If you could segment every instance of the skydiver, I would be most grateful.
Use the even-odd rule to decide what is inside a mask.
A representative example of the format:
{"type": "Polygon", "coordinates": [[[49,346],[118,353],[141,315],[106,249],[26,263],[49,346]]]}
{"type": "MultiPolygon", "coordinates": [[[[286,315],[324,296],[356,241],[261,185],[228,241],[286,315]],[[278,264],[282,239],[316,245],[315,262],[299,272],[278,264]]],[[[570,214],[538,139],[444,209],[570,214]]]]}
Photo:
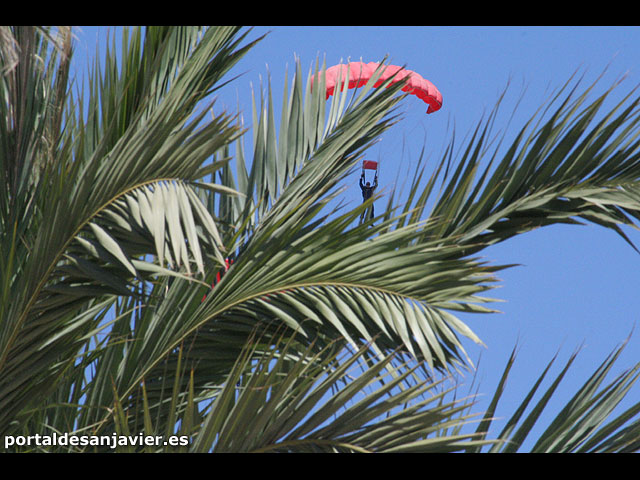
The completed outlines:
{"type": "MultiPolygon", "coordinates": [[[[362,191],[363,201],[364,202],[372,197],[374,190],[378,187],[377,176],[377,171],[374,177],[374,181],[373,185],[369,182],[364,183],[365,177],[364,171],[363,171],[359,181],[359,185],[362,191]]],[[[374,216],[374,205],[372,202],[371,206],[371,210],[369,218],[372,219],[374,216]]],[[[361,215],[360,219],[361,223],[365,214],[364,210],[361,215]]]]}

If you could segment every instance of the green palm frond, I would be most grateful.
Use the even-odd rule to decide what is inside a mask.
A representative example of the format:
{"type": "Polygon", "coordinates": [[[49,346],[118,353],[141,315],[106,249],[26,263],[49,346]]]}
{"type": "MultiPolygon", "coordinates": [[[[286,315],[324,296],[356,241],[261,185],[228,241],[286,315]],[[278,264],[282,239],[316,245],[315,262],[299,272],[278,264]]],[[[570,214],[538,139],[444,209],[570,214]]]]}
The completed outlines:
{"type": "Polygon", "coordinates": [[[140,50],[140,29],[123,39],[124,70],[116,70],[117,60],[107,53],[105,74],[94,73],[86,122],[73,117],[85,110],[58,100],[58,108],[68,107],[64,134],[42,131],[51,114],[50,99],[27,92],[34,108],[28,112],[19,109],[19,89],[24,85],[36,91],[49,92],[41,72],[55,72],[57,56],[50,58],[54,65],[46,69],[28,67],[44,41],[35,29],[17,27],[12,32],[20,43],[20,62],[0,83],[7,110],[2,117],[13,121],[3,126],[9,137],[28,130],[59,145],[54,162],[37,164],[51,152],[46,148],[21,149],[16,142],[4,142],[2,170],[7,175],[21,165],[24,173],[21,185],[5,176],[11,187],[2,208],[2,248],[8,255],[3,266],[3,296],[12,300],[1,305],[0,368],[5,383],[0,388],[3,426],[24,407],[27,398],[35,398],[31,392],[46,392],[65,364],[55,360],[77,350],[77,341],[98,325],[79,322],[62,337],[57,332],[101,296],[126,294],[130,278],[151,278],[161,272],[149,268],[142,255],[171,254],[176,267],[185,266],[187,257],[202,271],[203,257],[194,233],[200,228],[206,246],[212,246],[211,257],[223,261],[211,218],[188,193],[188,187],[172,181],[197,182],[203,162],[238,134],[227,116],[220,116],[203,126],[197,124],[204,114],[191,113],[248,47],[239,47],[236,28],[184,29],[147,28],[144,54],[140,50]],[[117,210],[127,208],[126,215],[135,215],[136,190],[145,188],[182,198],[181,203],[153,202],[153,214],[142,214],[141,220],[168,218],[166,231],[145,228],[145,242],[133,245],[135,238],[119,236],[117,210]],[[178,226],[186,227],[186,234],[179,238],[178,226]],[[26,209],[34,215],[19,217],[26,209]],[[175,213],[171,210],[181,205],[185,208],[175,213]],[[184,253],[188,243],[192,255],[184,253]],[[37,166],[40,175],[31,176],[37,166]],[[42,126],[26,123],[41,122],[42,126]]]}
{"type": "Polygon", "coordinates": [[[419,169],[404,208],[405,212],[413,211],[409,221],[416,221],[424,215],[448,220],[425,230],[425,236],[441,238],[456,236],[463,242],[482,248],[542,226],[558,223],[580,223],[585,220],[610,228],[632,244],[619,225],[635,226],[640,208],[636,186],[640,173],[639,141],[637,128],[639,99],[630,100],[632,92],[608,110],[603,111],[612,88],[588,104],[589,96],[597,82],[577,94],[579,82],[572,86],[570,80],[543,109],[530,119],[516,135],[511,144],[505,147],[506,130],[502,138],[494,138],[492,131],[499,110],[499,103],[485,121],[480,123],[459,157],[454,158],[454,143],[450,144],[423,190],[416,184],[424,174],[424,167],[419,169]],[[438,182],[442,187],[436,192],[438,182]]]}
{"type": "MultiPolygon", "coordinates": [[[[523,449],[574,358],[570,359],[539,400],[533,401],[551,370],[551,362],[498,434],[493,434],[499,405],[514,358],[510,359],[486,414],[473,414],[474,397],[460,399],[455,375],[471,365],[463,342],[484,343],[457,314],[495,312],[485,294],[496,286],[496,273],[509,265],[493,265],[477,255],[491,245],[547,224],[593,222],[614,230],[630,242],[622,229],[640,219],[638,99],[631,96],[606,109],[609,91],[593,100],[570,82],[510,140],[493,135],[499,106],[479,125],[459,151],[452,140],[431,173],[421,156],[407,194],[391,191],[386,212],[360,225],[358,218],[378,197],[352,209],[341,203],[343,183],[378,137],[395,124],[401,82],[388,88],[338,92],[327,103],[321,79],[312,86],[311,77],[325,66],[318,62],[305,79],[298,60],[291,84],[285,83],[282,108],[274,106],[271,82],[254,95],[250,142],[241,118],[215,111],[207,96],[225,84],[225,75],[255,42],[244,44],[247,33],[236,27],[155,27],[124,29],[118,53],[115,38],[76,96],[67,88],[72,34],[67,28],[0,27],[0,172],[4,188],[0,194],[0,435],[63,432],[99,435],[187,435],[191,441],[177,451],[421,452],[426,451],[517,451],[523,449]]],[[[637,451],[638,405],[617,416],[616,409],[637,378],[637,366],[605,385],[619,350],[601,365],[533,443],[533,451],[637,451]]],[[[121,450],[161,451],[151,446],[121,450]]]]}
{"type": "MultiPolygon", "coordinates": [[[[620,373],[609,384],[604,383],[624,348],[624,343],[610,354],[552,419],[539,436],[528,442],[532,445],[526,449],[532,453],[620,453],[637,451],[640,425],[636,417],[640,410],[640,403],[635,403],[620,413],[620,404],[639,377],[640,364],[620,373]]],[[[504,424],[501,431],[492,436],[487,435],[495,418],[499,402],[505,392],[505,384],[516,358],[513,351],[487,411],[476,431],[483,438],[491,437],[502,441],[491,446],[488,451],[507,453],[523,451],[523,445],[532,435],[534,427],[548,410],[548,406],[562,381],[568,374],[577,354],[572,355],[558,374],[536,402],[532,403],[556,359],[551,360],[537,379],[521,403],[504,424]]],[[[480,452],[483,447],[474,447],[469,451],[480,452]]]]}
{"type": "MultiPolygon", "coordinates": [[[[255,320],[273,318],[308,336],[315,337],[311,330],[333,331],[354,341],[369,341],[381,331],[385,334],[378,338],[384,348],[392,348],[400,341],[408,350],[443,368],[457,357],[461,364],[459,333],[479,341],[470,330],[445,310],[492,311],[476,304],[488,301],[476,295],[487,289],[495,270],[472,259],[462,259],[458,248],[453,241],[448,245],[433,242],[417,243],[425,226],[417,224],[383,233],[390,223],[375,227],[351,228],[362,207],[340,215],[336,212],[324,213],[328,204],[340,194],[334,188],[354,169],[360,154],[394,119],[377,124],[398,99],[393,89],[376,91],[370,96],[355,96],[346,104],[346,93],[336,96],[331,106],[330,127],[323,131],[320,127],[326,123],[318,98],[323,99],[322,87],[312,92],[307,83],[303,96],[299,65],[290,95],[284,95],[283,117],[289,130],[281,130],[279,142],[274,133],[273,107],[270,102],[255,115],[260,133],[254,135],[254,157],[249,170],[244,165],[244,153],[236,160],[238,177],[247,179],[235,185],[227,169],[220,179],[228,188],[237,188],[243,195],[224,204],[225,223],[236,224],[234,264],[208,300],[212,313],[219,316],[221,301],[235,303],[234,311],[249,311],[255,320]],[[254,185],[262,185],[263,190],[256,191],[254,185]],[[247,213],[253,218],[247,223],[247,213]]],[[[244,152],[243,145],[238,145],[237,152],[244,152]]]]}
{"type": "Polygon", "coordinates": [[[451,422],[460,425],[474,418],[459,415],[468,405],[463,401],[445,401],[447,390],[440,391],[440,382],[429,382],[421,364],[393,366],[393,353],[371,364],[366,346],[345,356],[338,342],[316,353],[310,346],[306,352],[290,351],[290,341],[281,348],[266,352],[250,365],[255,355],[249,351],[241,357],[207,414],[202,429],[195,438],[191,451],[236,452],[373,452],[458,451],[468,447],[493,442],[476,440],[477,434],[450,436],[437,435],[451,422]],[[397,392],[400,385],[409,381],[417,372],[422,379],[397,392]]]}
{"type": "MultiPolygon", "coordinates": [[[[490,300],[479,296],[494,281],[492,274],[503,267],[491,267],[467,256],[468,252],[492,244],[484,237],[470,235],[461,230],[439,234],[432,233],[449,226],[438,215],[423,223],[415,217],[403,227],[395,217],[372,227],[350,228],[363,206],[341,215],[320,213],[336,195],[330,190],[351,167],[344,150],[349,144],[333,145],[334,132],[329,130],[317,145],[317,152],[301,162],[299,173],[290,180],[280,195],[278,189],[256,191],[245,182],[243,201],[254,198],[254,202],[234,210],[227,205],[226,214],[244,212],[242,224],[226,216],[228,224],[234,224],[234,264],[203,302],[199,294],[182,297],[184,320],[173,338],[145,343],[150,348],[165,344],[164,349],[149,350],[132,357],[131,364],[140,367],[124,384],[130,395],[142,379],[160,377],[157,360],[170,353],[189,331],[191,349],[188,355],[194,364],[208,365],[212,372],[224,372],[250,330],[260,324],[285,326],[322,346],[338,338],[346,338],[354,346],[371,341],[377,350],[392,350],[399,344],[432,367],[464,366],[468,363],[459,335],[481,342],[467,326],[450,312],[455,310],[491,312],[480,304],[490,300]],[[228,342],[224,364],[220,362],[220,337],[228,342]],[[251,228],[245,218],[248,212],[257,213],[251,228]],[[254,209],[262,202],[272,206],[261,211],[254,209]],[[248,228],[243,235],[236,232],[241,228],[248,228]]],[[[363,114],[365,107],[355,102],[333,125],[349,139],[349,126],[354,125],[361,133],[363,122],[352,118],[363,114]]],[[[277,167],[264,165],[262,186],[277,172],[277,167]]],[[[248,177],[255,183],[258,167],[255,159],[248,177]]],[[[221,379],[212,374],[202,376],[212,384],[221,379]]],[[[471,184],[475,177],[467,172],[464,182],[471,184]]],[[[313,121],[310,127],[303,123],[301,130],[315,130],[313,121]]],[[[278,150],[264,146],[255,150],[278,150]]],[[[308,139],[300,139],[300,143],[308,144],[308,139]]],[[[405,210],[406,217],[415,211],[405,210]]]]}

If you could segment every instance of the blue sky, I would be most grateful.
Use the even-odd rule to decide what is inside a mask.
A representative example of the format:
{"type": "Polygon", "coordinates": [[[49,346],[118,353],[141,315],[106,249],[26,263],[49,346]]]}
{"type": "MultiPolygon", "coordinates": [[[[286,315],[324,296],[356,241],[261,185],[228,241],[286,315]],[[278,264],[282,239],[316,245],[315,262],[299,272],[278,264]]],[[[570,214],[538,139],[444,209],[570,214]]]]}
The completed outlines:
{"type": "MultiPolygon", "coordinates": [[[[433,82],[443,94],[443,109],[431,115],[425,115],[426,105],[410,96],[402,104],[403,119],[370,150],[370,158],[382,160],[380,187],[391,186],[398,170],[404,175],[426,139],[427,155],[435,164],[443,148],[449,143],[453,125],[460,146],[462,139],[494,105],[506,86],[510,85],[502,109],[505,121],[524,91],[524,96],[508,131],[514,133],[549,97],[553,89],[561,87],[576,70],[585,75],[584,87],[603,74],[593,94],[597,96],[622,77],[627,77],[612,96],[614,101],[640,83],[640,27],[523,27],[331,26],[255,26],[248,38],[269,34],[243,58],[231,74],[243,74],[221,91],[215,108],[242,109],[248,122],[251,118],[251,89],[259,86],[260,80],[270,77],[276,106],[280,105],[285,74],[291,79],[296,56],[306,73],[319,57],[331,65],[349,60],[379,61],[388,55],[392,64],[403,64],[433,82]]],[[[594,225],[582,226],[556,226],[537,230],[484,251],[486,259],[496,264],[518,263],[522,265],[500,273],[501,285],[492,295],[505,301],[496,305],[502,314],[465,316],[465,320],[486,344],[486,349],[468,345],[468,352],[475,361],[481,354],[479,373],[482,391],[491,393],[514,345],[519,343],[518,355],[501,413],[511,412],[553,355],[559,352],[558,368],[578,347],[582,350],[560,393],[559,403],[579,387],[612,350],[637,329],[640,306],[640,255],[614,233],[594,225]]],[[[83,27],[78,34],[77,56],[93,56],[97,42],[106,32],[108,27],[83,27]]],[[[640,333],[634,333],[618,365],[618,372],[640,361],[640,333]]],[[[356,173],[346,198],[358,202],[359,192],[356,173]]],[[[640,233],[626,229],[632,240],[640,245],[640,233]]],[[[640,397],[636,388],[630,399],[640,397]]]]}

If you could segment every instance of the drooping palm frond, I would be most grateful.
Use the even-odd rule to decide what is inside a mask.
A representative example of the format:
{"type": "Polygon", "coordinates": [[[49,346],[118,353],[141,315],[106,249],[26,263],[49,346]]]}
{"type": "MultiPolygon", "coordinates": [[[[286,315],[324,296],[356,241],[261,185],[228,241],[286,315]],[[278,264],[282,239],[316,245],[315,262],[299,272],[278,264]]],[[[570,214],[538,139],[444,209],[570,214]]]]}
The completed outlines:
{"type": "Polygon", "coordinates": [[[188,183],[199,180],[204,162],[239,133],[224,114],[203,126],[197,123],[203,115],[192,112],[245,51],[235,28],[147,28],[144,49],[140,50],[141,29],[123,38],[123,70],[116,69],[117,60],[107,54],[104,76],[96,67],[90,90],[86,121],[71,97],[54,97],[50,77],[56,71],[58,56],[41,54],[52,64],[32,64],[40,50],[47,53],[46,42],[36,29],[18,26],[10,31],[19,45],[19,63],[0,79],[3,100],[2,171],[7,188],[2,204],[3,290],[0,341],[2,428],[7,428],[12,418],[51,387],[85,340],[86,335],[98,326],[95,320],[79,323],[75,318],[107,296],[133,293],[128,284],[130,279],[152,279],[163,265],[146,263],[144,255],[171,256],[174,269],[193,261],[196,269],[203,270],[202,249],[196,239],[197,230],[216,263],[224,261],[211,217],[189,193],[188,183]],[[138,237],[122,231],[134,227],[138,228],[138,237]],[[61,131],[47,130],[48,122],[58,125],[61,131]],[[143,191],[146,199],[152,212],[144,211],[143,191]],[[29,144],[23,137],[27,131],[33,136],[29,144]],[[58,121],[61,108],[64,112],[64,122],[58,121]],[[176,203],[167,194],[183,199],[176,203]],[[25,98],[30,110],[23,109],[25,98]]]}
{"type": "Polygon", "coordinates": [[[417,221],[424,216],[447,218],[446,222],[425,229],[425,236],[443,238],[458,236],[461,241],[482,248],[542,226],[558,223],[578,224],[585,220],[613,229],[631,244],[620,225],[636,226],[640,210],[636,185],[640,176],[640,141],[637,127],[639,99],[632,99],[633,91],[606,111],[606,101],[616,85],[589,103],[589,95],[598,81],[578,93],[579,82],[572,86],[571,79],[542,110],[536,113],[516,135],[510,145],[502,146],[507,134],[496,142],[492,132],[499,108],[499,103],[484,122],[479,123],[471,138],[458,157],[454,157],[454,143],[450,144],[424,188],[417,183],[424,174],[424,165],[419,169],[403,211],[412,213],[408,221],[417,221]]]}
{"type": "MultiPolygon", "coordinates": [[[[390,211],[399,211],[399,217],[385,211],[386,228],[372,229],[368,243],[357,243],[357,229],[349,230],[355,241],[353,249],[344,228],[327,234],[335,243],[326,242],[328,249],[305,250],[303,245],[297,257],[297,243],[289,240],[286,234],[293,231],[311,220],[303,218],[303,213],[312,209],[313,185],[302,182],[303,187],[296,190],[297,178],[293,180],[268,215],[284,210],[298,209],[274,230],[267,230],[266,242],[276,242],[278,238],[287,238],[271,255],[257,230],[247,247],[253,262],[262,257],[270,267],[268,274],[251,281],[254,286],[279,276],[280,284],[263,290],[270,295],[269,309],[280,308],[276,316],[296,327],[295,312],[305,318],[326,318],[342,335],[355,331],[362,338],[370,338],[372,329],[362,326],[372,305],[360,292],[370,286],[383,299],[374,304],[387,320],[375,325],[410,350],[436,362],[455,359],[461,345],[456,338],[456,332],[478,339],[446,310],[490,311],[476,304],[487,300],[474,295],[487,289],[491,278],[482,276],[505,266],[467,272],[465,283],[441,290],[440,302],[418,291],[422,282],[432,282],[428,250],[443,262],[441,278],[451,280],[462,270],[457,263],[474,264],[468,256],[495,243],[538,227],[561,222],[576,223],[581,219],[597,222],[625,236],[619,225],[633,225],[640,209],[634,185],[639,177],[638,158],[638,100],[624,99],[608,111],[603,111],[609,91],[588,104],[588,95],[594,86],[576,95],[577,86],[565,96],[566,84],[539,119],[534,116],[503,151],[500,142],[486,164],[497,109],[482,123],[456,159],[452,142],[424,188],[420,184],[420,168],[411,187],[409,200],[403,205],[390,205],[390,211]],[[298,265],[308,268],[303,274],[309,278],[317,267],[319,290],[297,299],[294,281],[286,283],[283,278],[293,279],[298,265]],[[415,304],[442,307],[436,314],[440,328],[435,328],[425,314],[413,323],[406,307],[415,304]],[[399,235],[404,230],[406,245],[423,245],[422,255],[412,256],[408,253],[404,264],[399,235]],[[377,245],[389,255],[389,264],[375,254],[377,245]],[[397,281],[416,287],[410,294],[398,287],[397,281]],[[315,301],[315,316],[300,309],[301,304],[308,309],[315,301]],[[326,286],[332,276],[341,290],[326,286]],[[396,237],[383,235],[394,230],[396,237]]],[[[262,168],[264,179],[277,178],[275,126],[270,121],[272,106],[254,116],[265,121],[259,125],[264,135],[255,135],[256,162],[269,157],[273,167],[253,165],[254,169],[262,168]]],[[[318,168],[318,185],[333,184],[332,163],[322,156],[325,151],[321,148],[309,165],[318,168]]],[[[346,96],[342,95],[332,102],[332,113],[344,108],[346,96]]],[[[346,119],[340,114],[330,113],[327,123],[336,126],[346,119]]],[[[284,106],[282,117],[291,119],[294,103],[290,102],[288,111],[284,106]]],[[[313,124],[294,131],[319,131],[313,124]]],[[[263,197],[263,202],[273,201],[272,197],[263,197]]],[[[308,290],[315,282],[309,281],[305,286],[308,290]]]]}
{"type": "MultiPolygon", "coordinates": [[[[605,96],[586,106],[586,95],[558,97],[560,107],[535,128],[535,118],[519,133],[500,161],[498,148],[485,166],[493,117],[483,123],[456,159],[452,143],[424,188],[416,175],[407,204],[393,204],[376,220],[357,226],[357,219],[368,203],[350,210],[332,205],[340,196],[339,186],[380,134],[393,125],[400,84],[387,89],[338,92],[327,105],[321,88],[304,81],[298,64],[277,125],[270,87],[253,112],[253,137],[250,149],[238,138],[244,127],[200,104],[249,46],[239,46],[244,37],[237,28],[151,27],[124,33],[120,61],[109,48],[103,65],[94,66],[86,104],[65,103],[54,67],[66,68],[65,60],[44,54],[51,68],[33,68],[32,55],[47,51],[38,29],[1,30],[21,44],[18,64],[8,48],[2,64],[10,74],[1,80],[2,98],[14,99],[27,86],[33,112],[14,100],[3,103],[2,172],[9,189],[2,198],[2,301],[0,321],[0,434],[68,432],[111,436],[116,434],[189,435],[192,441],[182,451],[472,451],[493,443],[499,451],[519,448],[555,385],[527,417],[519,410],[501,435],[490,435],[495,404],[474,432],[465,434],[472,400],[451,400],[433,374],[468,365],[461,337],[482,341],[455,315],[455,311],[491,312],[484,297],[499,268],[472,256],[490,245],[537,226],[583,218],[615,229],[637,217],[637,99],[602,115],[605,96]]],[[[606,365],[572,401],[536,445],[537,450],[637,450],[636,406],[591,435],[584,433],[601,423],[636,377],[630,372],[597,394],[606,365]]]]}
{"type": "Polygon", "coordinates": [[[439,432],[450,423],[461,424],[473,421],[473,417],[460,417],[470,400],[446,401],[447,389],[439,389],[441,382],[430,382],[421,364],[393,366],[393,353],[370,364],[366,345],[355,351],[347,351],[346,357],[339,343],[316,352],[311,346],[305,351],[290,350],[291,343],[264,353],[250,366],[255,353],[248,351],[241,357],[207,413],[201,430],[194,439],[191,451],[202,452],[371,452],[459,451],[468,447],[493,443],[485,440],[478,441],[474,433],[455,436],[438,436],[439,432]],[[418,374],[422,381],[410,382],[410,387],[399,391],[399,385],[418,374]],[[289,355],[300,360],[294,363],[286,360],[289,355]]]}
{"type": "MultiPolygon", "coordinates": [[[[494,270],[472,259],[445,260],[459,248],[455,245],[414,245],[418,230],[413,226],[381,234],[381,227],[349,229],[360,209],[337,216],[323,210],[335,196],[335,187],[357,160],[359,154],[385,129],[385,114],[398,100],[393,90],[352,103],[321,137],[318,133],[324,120],[315,110],[320,93],[307,90],[306,109],[292,129],[305,132],[313,131],[313,142],[307,136],[295,137],[300,144],[292,149],[303,157],[292,160],[292,176],[267,197],[272,207],[258,214],[252,227],[247,217],[255,212],[246,200],[266,201],[265,190],[246,183],[241,196],[216,202],[206,195],[216,189],[216,181],[194,185],[221,225],[231,226],[221,238],[235,262],[212,291],[182,274],[172,281],[146,283],[149,293],[143,298],[118,303],[117,317],[98,357],[82,360],[95,372],[81,389],[88,400],[79,417],[77,428],[110,434],[113,430],[112,406],[116,402],[126,413],[142,402],[141,384],[153,418],[170,419],[169,403],[162,401],[167,382],[180,377],[176,370],[179,356],[194,369],[193,386],[197,396],[223,383],[249,334],[258,325],[267,325],[262,333],[267,338],[271,328],[287,327],[301,338],[318,338],[318,349],[345,336],[354,345],[373,341],[377,350],[394,351],[400,343],[434,367],[446,368],[449,363],[465,364],[458,335],[465,335],[480,341],[445,309],[482,309],[473,302],[484,300],[475,295],[485,290],[494,270]]],[[[85,250],[99,250],[98,228],[108,231],[112,244],[127,251],[126,258],[154,239],[162,238],[165,252],[173,253],[173,236],[153,234],[157,215],[149,214],[144,202],[155,203],[143,188],[121,197],[101,213],[101,222],[78,240],[85,250]]],[[[209,261],[204,283],[212,283],[220,267],[209,261]]],[[[231,178],[226,161],[221,170],[223,188],[238,188],[223,180],[231,178]]],[[[137,416],[128,427],[132,432],[142,428],[142,416],[137,416]]],[[[249,177],[256,184],[258,165],[254,160],[249,177]]],[[[296,82],[291,97],[298,98],[301,84],[296,82]]],[[[168,225],[181,219],[174,214],[166,217],[168,225]]],[[[131,260],[131,264],[140,271],[142,262],[131,260]]],[[[195,232],[202,236],[205,220],[195,232]]]]}
{"type": "MultiPolygon", "coordinates": [[[[325,151],[332,151],[332,130],[319,146],[318,152],[302,164],[301,175],[294,177],[280,198],[262,193],[256,195],[264,201],[273,202],[273,207],[262,212],[244,243],[240,242],[234,264],[223,280],[208,297],[204,308],[212,317],[235,318],[243,325],[271,319],[311,336],[312,332],[334,333],[354,341],[370,341],[376,335],[376,345],[386,348],[402,343],[408,351],[423,357],[433,365],[444,366],[456,361],[463,363],[459,334],[480,341],[464,324],[447,310],[491,311],[476,304],[487,300],[476,295],[487,289],[490,276],[498,267],[486,267],[467,257],[469,250],[482,248],[494,242],[481,235],[471,236],[460,230],[439,235],[433,232],[450,224],[449,214],[436,216],[423,225],[414,217],[407,228],[388,229],[394,222],[371,229],[347,229],[359,211],[331,219],[316,219],[315,214],[329,199],[326,184],[335,185],[338,178],[332,164],[344,170],[343,157],[325,157],[325,151]]],[[[271,166],[252,164],[251,178],[260,167],[264,185],[277,176],[276,162],[271,166]]],[[[254,151],[278,151],[273,135],[264,135],[264,143],[254,151]]],[[[347,116],[335,118],[334,126],[342,129],[341,121],[348,125],[356,110],[347,110],[347,116]]],[[[479,161],[481,148],[472,141],[467,151],[475,150],[474,163],[479,161]]],[[[296,131],[318,131],[313,121],[308,127],[295,126],[296,131]]],[[[474,168],[468,168],[464,183],[472,184],[474,168]]],[[[454,198],[440,201],[442,206],[455,205],[454,198]]],[[[250,199],[254,187],[250,187],[243,198],[250,199]]],[[[268,110],[255,117],[269,119],[268,110]]],[[[274,132],[274,126],[261,127],[266,132],[274,132]]],[[[308,139],[299,139],[299,145],[308,145],[308,139]]],[[[230,321],[223,324],[228,328],[235,324],[230,321]]],[[[302,118],[318,118],[315,113],[302,118]]],[[[312,99],[305,105],[317,105],[312,99]]],[[[295,88],[291,98],[298,98],[295,88]]]]}
{"type": "Polygon", "coordinates": [[[454,359],[461,345],[455,336],[460,333],[478,340],[466,327],[446,312],[444,308],[490,311],[474,304],[485,300],[474,295],[485,290],[493,270],[472,259],[460,259],[453,241],[448,245],[426,243],[416,244],[423,226],[415,225],[383,234],[384,227],[351,228],[361,209],[340,215],[319,213],[339,194],[334,188],[355,166],[360,154],[389,124],[375,125],[375,121],[398,100],[393,89],[375,92],[370,96],[356,96],[345,105],[346,92],[335,97],[329,115],[332,127],[322,130],[326,121],[317,98],[324,99],[321,86],[313,93],[308,86],[302,97],[299,65],[290,96],[285,98],[282,117],[287,119],[288,130],[280,131],[280,144],[275,137],[270,105],[254,117],[265,120],[258,127],[265,135],[254,135],[256,153],[249,171],[244,167],[241,153],[238,178],[246,178],[242,185],[227,183],[228,188],[238,188],[243,195],[229,200],[224,209],[225,223],[234,225],[237,244],[233,265],[209,298],[212,311],[218,307],[220,299],[235,301],[243,310],[248,308],[256,318],[273,317],[300,331],[303,323],[355,339],[369,341],[381,331],[387,340],[379,340],[387,349],[401,341],[407,349],[442,367],[454,359]],[[245,215],[268,203],[273,207],[258,211],[256,219],[247,222],[245,215]],[[342,114],[335,113],[336,105],[344,104],[342,114]],[[280,183],[274,181],[284,169],[280,183]],[[287,160],[280,162],[282,151],[287,160]],[[442,260],[454,256],[451,262],[442,260]]]}

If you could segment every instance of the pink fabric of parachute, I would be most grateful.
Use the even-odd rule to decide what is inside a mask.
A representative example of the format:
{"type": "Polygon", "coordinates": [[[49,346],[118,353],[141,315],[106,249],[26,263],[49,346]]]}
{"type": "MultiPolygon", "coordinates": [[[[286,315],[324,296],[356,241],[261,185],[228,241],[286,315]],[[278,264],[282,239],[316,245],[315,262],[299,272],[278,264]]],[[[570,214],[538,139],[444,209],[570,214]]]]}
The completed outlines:
{"type": "MultiPolygon", "coordinates": [[[[432,113],[440,109],[442,105],[442,95],[434,85],[417,73],[398,66],[389,65],[383,66],[384,70],[375,84],[376,88],[393,76],[390,85],[409,76],[407,83],[403,86],[402,91],[415,95],[429,105],[427,113],[432,113]]],[[[357,88],[365,85],[374,74],[380,65],[376,62],[348,62],[350,63],[336,65],[329,68],[325,71],[326,83],[326,99],[333,94],[340,81],[342,86],[348,75],[348,88],[357,88]]]]}

